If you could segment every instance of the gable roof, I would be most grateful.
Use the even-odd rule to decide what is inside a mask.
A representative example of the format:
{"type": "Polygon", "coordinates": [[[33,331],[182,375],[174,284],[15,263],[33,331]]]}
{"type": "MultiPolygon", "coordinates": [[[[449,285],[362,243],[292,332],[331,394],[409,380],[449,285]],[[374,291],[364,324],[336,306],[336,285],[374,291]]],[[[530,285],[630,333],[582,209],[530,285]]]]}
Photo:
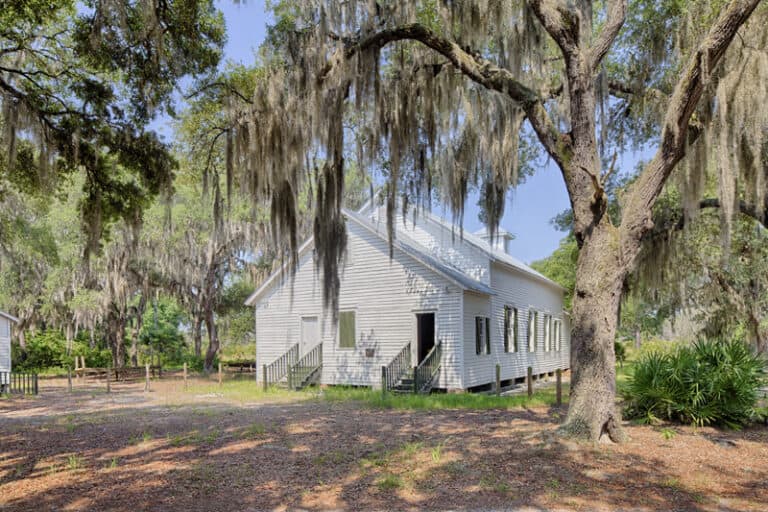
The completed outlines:
{"type": "Polygon", "coordinates": [[[19,319],[5,312],[1,311],[0,312],[0,316],[1,316],[15,323],[19,323],[19,319]]]}
{"type": "MultiPolygon", "coordinates": [[[[435,258],[419,248],[400,239],[392,240],[393,249],[399,250],[417,261],[426,267],[447,279],[464,290],[470,291],[487,295],[494,295],[493,289],[483,283],[472,278],[435,258]]],[[[284,265],[276,271],[246,299],[245,305],[250,306],[254,305],[260,296],[278,282],[278,278],[289,269],[284,265]]],[[[387,234],[381,232],[364,217],[359,214],[343,208],[342,212],[347,219],[364,228],[381,239],[388,242],[387,234]]],[[[300,247],[298,252],[300,259],[314,243],[314,237],[310,236],[300,247]]]]}
{"type": "MultiPolygon", "coordinates": [[[[496,262],[519,271],[557,288],[564,291],[566,289],[558,283],[548,278],[508,253],[493,247],[493,246],[476,234],[465,231],[463,233],[463,240],[488,254],[492,262],[496,262]]],[[[424,215],[430,220],[449,230],[456,228],[440,217],[428,211],[424,215]]],[[[498,234],[509,234],[504,230],[500,230],[498,234]]],[[[475,233],[482,233],[482,230],[475,233]]]]}

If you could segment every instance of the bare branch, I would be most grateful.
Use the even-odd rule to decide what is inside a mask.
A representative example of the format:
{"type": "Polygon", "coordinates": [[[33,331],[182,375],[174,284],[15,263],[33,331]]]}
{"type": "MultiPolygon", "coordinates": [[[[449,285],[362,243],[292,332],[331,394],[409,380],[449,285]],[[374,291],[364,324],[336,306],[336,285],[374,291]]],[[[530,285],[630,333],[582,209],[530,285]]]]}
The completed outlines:
{"type": "Polygon", "coordinates": [[[589,50],[588,62],[593,72],[598,68],[602,60],[610,48],[625,22],[627,10],[627,0],[611,0],[608,7],[607,21],[603,29],[589,50]]]}

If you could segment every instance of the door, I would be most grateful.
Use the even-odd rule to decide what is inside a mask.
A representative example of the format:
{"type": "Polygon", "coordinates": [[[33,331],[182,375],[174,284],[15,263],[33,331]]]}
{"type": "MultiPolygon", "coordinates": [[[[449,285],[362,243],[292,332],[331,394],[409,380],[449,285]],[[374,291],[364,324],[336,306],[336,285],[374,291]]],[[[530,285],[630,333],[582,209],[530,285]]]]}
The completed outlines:
{"type": "Polygon", "coordinates": [[[435,313],[421,313],[416,315],[417,321],[417,364],[421,363],[435,344],[435,313]]]}
{"type": "Polygon", "coordinates": [[[299,348],[301,357],[308,352],[320,342],[320,327],[318,317],[314,316],[309,317],[301,317],[300,348],[299,348]]]}

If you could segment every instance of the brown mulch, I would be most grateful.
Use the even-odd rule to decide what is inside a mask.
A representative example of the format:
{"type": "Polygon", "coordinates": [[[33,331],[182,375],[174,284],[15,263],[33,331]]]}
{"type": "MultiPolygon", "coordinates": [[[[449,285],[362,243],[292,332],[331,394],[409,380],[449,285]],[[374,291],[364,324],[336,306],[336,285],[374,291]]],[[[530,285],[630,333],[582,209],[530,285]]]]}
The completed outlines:
{"type": "Polygon", "coordinates": [[[111,395],[83,388],[70,395],[60,382],[46,383],[39,398],[0,400],[0,511],[62,510],[181,511],[331,509],[364,510],[627,510],[766,510],[768,506],[768,431],[762,427],[738,432],[708,428],[627,426],[631,441],[623,445],[593,445],[564,442],[552,435],[564,410],[549,409],[473,411],[384,411],[317,400],[271,403],[241,403],[215,394],[182,398],[177,386],[157,382],[152,393],[142,393],[142,384],[118,384],[111,395]]]}

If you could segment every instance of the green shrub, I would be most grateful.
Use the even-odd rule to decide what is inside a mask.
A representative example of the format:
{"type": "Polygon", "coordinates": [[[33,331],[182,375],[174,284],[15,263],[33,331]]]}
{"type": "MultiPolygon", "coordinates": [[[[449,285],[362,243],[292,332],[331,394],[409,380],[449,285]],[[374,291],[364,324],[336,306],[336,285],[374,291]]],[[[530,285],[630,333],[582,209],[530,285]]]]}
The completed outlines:
{"type": "Polygon", "coordinates": [[[617,362],[622,366],[626,360],[627,356],[625,345],[619,341],[615,341],[614,344],[615,357],[617,362]]]}
{"type": "Polygon", "coordinates": [[[13,367],[18,370],[37,371],[43,371],[58,368],[64,369],[68,366],[74,366],[74,356],[84,356],[88,367],[105,367],[111,364],[112,360],[110,349],[98,347],[91,348],[87,340],[81,337],[72,341],[71,353],[67,355],[67,341],[62,331],[54,329],[49,329],[39,332],[27,339],[26,352],[23,352],[15,341],[12,348],[13,356],[13,367]]]}
{"type": "Polygon", "coordinates": [[[661,419],[671,420],[700,426],[710,424],[723,425],[736,428],[756,420],[759,416],[756,407],[759,389],[764,383],[765,360],[751,351],[750,347],[740,341],[723,341],[710,340],[699,342],[691,346],[682,346],[671,352],[653,351],[642,356],[635,365],[633,374],[621,389],[627,404],[625,412],[627,417],[649,422],[661,419]]]}
{"type": "Polygon", "coordinates": [[[62,332],[57,330],[47,330],[38,333],[27,339],[26,346],[26,352],[22,353],[19,347],[15,346],[13,352],[14,357],[13,368],[20,370],[35,370],[54,367],[61,367],[65,364],[66,354],[66,340],[62,332]]]}

